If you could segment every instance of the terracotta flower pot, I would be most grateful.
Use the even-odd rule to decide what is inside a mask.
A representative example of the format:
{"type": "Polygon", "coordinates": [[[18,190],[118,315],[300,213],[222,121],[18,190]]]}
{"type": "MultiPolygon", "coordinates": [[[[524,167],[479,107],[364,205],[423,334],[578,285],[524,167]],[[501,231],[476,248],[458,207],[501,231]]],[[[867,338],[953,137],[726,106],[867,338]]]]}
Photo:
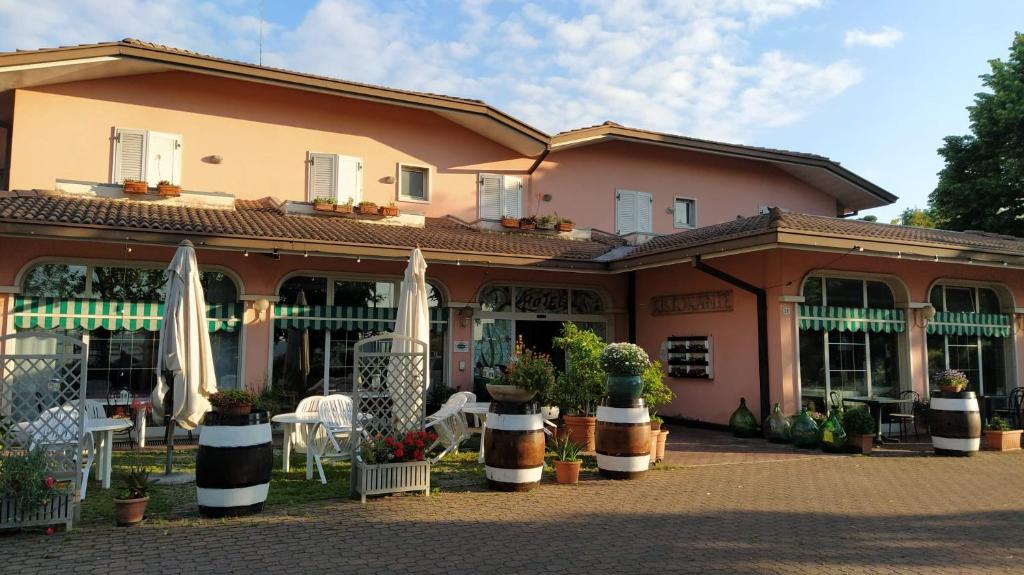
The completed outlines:
{"type": "Polygon", "coordinates": [[[985,430],[983,433],[983,447],[985,450],[1000,451],[1006,451],[1017,450],[1021,448],[1021,437],[1023,430],[1013,430],[1005,431],[985,430]]]}
{"type": "Polygon", "coordinates": [[[563,232],[569,232],[573,231],[574,227],[574,223],[567,223],[561,222],[556,225],[558,231],[563,232]]]}
{"type": "Polygon", "coordinates": [[[650,446],[649,457],[652,464],[658,461],[657,449],[659,432],[654,432],[653,429],[650,435],[650,446]]]}
{"type": "Polygon", "coordinates": [[[237,416],[250,414],[252,410],[252,404],[248,405],[234,405],[217,408],[218,413],[224,416],[237,416]]]}
{"type": "Polygon", "coordinates": [[[574,484],[578,483],[579,475],[582,461],[567,461],[555,460],[554,463],[556,475],[556,482],[560,484],[574,484]]]}
{"type": "Polygon", "coordinates": [[[157,188],[160,196],[165,197],[179,197],[181,193],[181,186],[170,184],[158,184],[157,188]]]}
{"type": "Polygon", "coordinates": [[[667,437],[669,433],[667,430],[662,430],[657,433],[656,441],[656,445],[657,457],[656,461],[660,462],[664,460],[666,449],[667,437]]]}
{"type": "Polygon", "coordinates": [[[944,393],[949,393],[954,394],[959,393],[965,388],[962,386],[957,386],[939,385],[939,389],[944,393]]]}
{"type": "Polygon", "coordinates": [[[519,229],[519,220],[514,218],[504,218],[504,216],[501,220],[501,224],[504,228],[515,229],[519,229]]]}
{"type": "Polygon", "coordinates": [[[867,455],[872,452],[874,443],[875,436],[873,434],[859,435],[850,434],[848,438],[849,445],[853,448],[854,451],[867,455]]]}
{"type": "Polygon", "coordinates": [[[524,230],[534,230],[536,227],[536,222],[520,221],[518,228],[524,230]]]}
{"type": "Polygon", "coordinates": [[[136,195],[143,195],[148,193],[148,185],[146,182],[138,181],[125,181],[123,184],[123,190],[125,194],[136,195]]]}
{"type": "Polygon", "coordinates": [[[566,415],[564,419],[565,428],[571,441],[583,444],[583,451],[593,451],[595,447],[596,416],[572,416],[566,415]]]}
{"type": "Polygon", "coordinates": [[[333,212],[336,206],[333,204],[325,202],[314,202],[314,210],[318,211],[329,212],[333,212]]]}
{"type": "Polygon", "coordinates": [[[399,213],[399,209],[396,207],[385,206],[381,206],[378,210],[379,215],[387,217],[396,217],[399,213]]]}
{"type": "Polygon", "coordinates": [[[374,204],[366,204],[357,206],[358,213],[365,215],[378,215],[378,207],[374,204]]]}
{"type": "Polygon", "coordinates": [[[353,206],[350,204],[337,204],[333,206],[333,210],[335,213],[350,214],[353,212],[353,206]]]}
{"type": "Polygon", "coordinates": [[[652,432],[656,432],[661,430],[662,422],[653,420],[651,420],[650,424],[652,432]]]}
{"type": "Polygon", "coordinates": [[[116,510],[116,521],[118,526],[127,526],[139,523],[144,518],[145,510],[149,500],[149,496],[141,498],[133,499],[114,499],[116,510]]]}

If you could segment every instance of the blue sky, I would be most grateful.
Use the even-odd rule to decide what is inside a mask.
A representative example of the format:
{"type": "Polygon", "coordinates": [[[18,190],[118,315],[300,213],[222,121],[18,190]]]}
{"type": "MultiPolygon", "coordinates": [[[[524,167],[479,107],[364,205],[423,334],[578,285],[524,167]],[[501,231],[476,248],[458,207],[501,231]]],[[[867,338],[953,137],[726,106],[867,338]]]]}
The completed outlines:
{"type": "MultiPolygon", "coordinates": [[[[1016,24],[1024,30],[1024,1],[955,2],[950,0],[853,1],[819,0],[691,0],[687,1],[591,0],[580,2],[514,2],[510,0],[408,0],[400,3],[365,0],[264,0],[263,63],[357,81],[482,99],[550,133],[611,120],[631,126],[686,135],[826,155],[902,197],[896,205],[872,211],[885,222],[906,207],[925,206],[943,163],[935,152],[945,135],[965,133],[969,125],[965,109],[981,86],[978,76],[988,70],[987,59],[1005,57],[1016,24]]],[[[192,1],[188,0],[0,0],[0,50],[43,47],[135,37],[239,60],[258,60],[259,0],[192,1]]]]}

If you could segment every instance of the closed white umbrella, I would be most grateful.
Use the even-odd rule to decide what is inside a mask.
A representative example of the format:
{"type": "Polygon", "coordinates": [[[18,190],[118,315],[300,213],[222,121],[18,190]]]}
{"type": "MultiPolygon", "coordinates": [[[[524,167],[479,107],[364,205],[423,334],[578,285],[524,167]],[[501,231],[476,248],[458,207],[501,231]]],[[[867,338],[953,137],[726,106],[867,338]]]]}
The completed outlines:
{"type": "MultiPolygon", "coordinates": [[[[409,337],[426,343],[425,349],[407,340],[397,338],[392,345],[392,353],[409,353],[424,350],[429,358],[429,311],[425,273],[427,266],[419,247],[412,251],[402,282],[394,331],[395,335],[409,337]]],[[[392,410],[396,420],[396,431],[401,432],[418,430],[421,426],[424,393],[429,385],[429,367],[418,359],[416,364],[411,366],[406,362],[401,362],[396,358],[389,367],[389,389],[402,388],[396,392],[410,400],[395,406],[392,410]],[[423,375],[419,378],[408,377],[411,372],[423,375]]]]}
{"type": "Polygon", "coordinates": [[[217,391],[216,379],[209,335],[205,298],[193,246],[189,240],[183,240],[167,269],[168,275],[163,317],[157,355],[158,384],[152,395],[154,412],[157,417],[168,416],[167,442],[168,450],[166,473],[170,475],[173,447],[173,428],[176,421],[183,429],[193,429],[200,425],[204,414],[212,408],[208,398],[217,391]],[[165,397],[170,394],[170,412],[164,413],[165,397]]]}

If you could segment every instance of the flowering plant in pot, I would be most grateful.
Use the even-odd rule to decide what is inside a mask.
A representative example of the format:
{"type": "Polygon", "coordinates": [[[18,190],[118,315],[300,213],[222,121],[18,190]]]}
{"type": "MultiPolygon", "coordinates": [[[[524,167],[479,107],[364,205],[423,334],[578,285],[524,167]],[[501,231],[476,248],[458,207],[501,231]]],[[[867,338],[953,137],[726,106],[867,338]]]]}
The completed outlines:
{"type": "Polygon", "coordinates": [[[373,438],[364,441],[359,448],[362,461],[370,465],[389,463],[395,463],[413,461],[424,461],[426,456],[426,450],[438,437],[436,433],[423,431],[411,431],[402,436],[392,437],[379,434],[373,438]]]}
{"type": "Polygon", "coordinates": [[[553,446],[554,456],[554,464],[556,476],[556,482],[560,484],[574,484],[578,483],[580,469],[582,464],[582,459],[580,456],[583,450],[584,444],[572,441],[567,435],[556,439],[553,446]]]}
{"type": "Polygon", "coordinates": [[[502,401],[514,403],[524,403],[539,395],[544,399],[545,392],[551,387],[555,379],[554,368],[548,355],[538,353],[526,346],[520,336],[517,341],[512,359],[506,366],[503,375],[492,383],[487,383],[487,390],[496,401],[502,401]]]}
{"type": "MultiPolygon", "coordinates": [[[[24,452],[10,451],[5,453],[0,451],[0,509],[7,509],[6,513],[0,514],[0,528],[32,524],[58,523],[65,521],[67,517],[51,517],[52,521],[39,520],[45,515],[57,515],[48,509],[53,504],[59,504],[62,498],[66,501],[69,495],[68,490],[59,487],[58,483],[50,473],[50,456],[44,448],[37,447],[24,452]]],[[[66,504],[62,507],[70,510],[71,506],[66,504]]]]}
{"type": "Polygon", "coordinates": [[[599,360],[601,367],[607,375],[608,395],[610,399],[626,400],[637,399],[642,396],[644,386],[643,375],[651,366],[651,362],[646,352],[636,344],[628,343],[611,343],[601,353],[599,360]]]}
{"type": "Polygon", "coordinates": [[[606,344],[594,331],[580,328],[571,322],[565,322],[563,326],[561,335],[553,339],[553,345],[565,351],[566,361],[566,370],[558,374],[554,385],[548,393],[548,402],[559,406],[568,437],[575,442],[582,443],[586,452],[595,450],[596,407],[607,391],[605,380],[606,375],[600,364],[600,355],[606,344]]]}
{"type": "Polygon", "coordinates": [[[143,195],[148,193],[148,184],[146,181],[134,179],[125,179],[123,182],[123,190],[125,194],[136,195],[143,195]]]}
{"type": "Polygon", "coordinates": [[[157,187],[159,195],[163,197],[179,197],[181,193],[181,186],[173,184],[167,180],[162,180],[158,183],[157,187]]]}
{"type": "Polygon", "coordinates": [[[218,391],[210,396],[209,400],[218,413],[224,416],[243,415],[249,414],[259,398],[247,390],[237,389],[230,390],[218,391]]]}
{"type": "Polygon", "coordinates": [[[842,415],[842,425],[849,438],[848,445],[852,450],[867,455],[872,451],[877,429],[876,422],[867,407],[845,409],[842,415]]]}
{"type": "Polygon", "coordinates": [[[152,483],[149,472],[143,467],[132,466],[122,477],[123,488],[118,495],[113,498],[116,509],[116,521],[119,526],[126,526],[137,524],[143,519],[149,499],[148,492],[152,483]]]}
{"type": "Polygon", "coordinates": [[[947,393],[959,393],[968,386],[968,379],[966,375],[963,371],[950,369],[939,372],[933,375],[933,380],[942,392],[947,393]]]}
{"type": "Polygon", "coordinates": [[[995,416],[990,419],[983,432],[984,438],[984,446],[985,450],[1004,451],[1016,450],[1021,448],[1021,436],[1024,430],[1018,429],[1013,429],[1009,422],[998,416],[995,416]]]}
{"type": "Polygon", "coordinates": [[[316,197],[313,201],[314,210],[319,211],[324,211],[329,212],[334,211],[334,207],[336,202],[334,198],[326,197],[316,197]]]}

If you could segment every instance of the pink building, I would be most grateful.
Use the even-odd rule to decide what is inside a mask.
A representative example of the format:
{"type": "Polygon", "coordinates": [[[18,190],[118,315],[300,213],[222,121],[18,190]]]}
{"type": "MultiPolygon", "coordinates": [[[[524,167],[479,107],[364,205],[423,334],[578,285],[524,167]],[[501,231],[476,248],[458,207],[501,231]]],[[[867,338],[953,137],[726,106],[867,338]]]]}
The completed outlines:
{"type": "Polygon", "coordinates": [[[162,269],[182,238],[194,241],[204,276],[221,387],[339,389],[351,385],[352,343],[370,332],[389,329],[405,258],[413,245],[424,249],[433,295],[432,380],[469,390],[487,369],[505,362],[516,335],[544,350],[566,320],[589,326],[611,340],[634,340],[663,361],[676,400],[662,414],[723,424],[742,396],[759,412],[778,401],[787,412],[837,396],[929,394],[929,372],[949,367],[966,370],[976,392],[1001,397],[1017,386],[1023,341],[1019,324],[1024,241],[995,235],[907,228],[845,219],[859,210],[892,203],[896,197],[822,156],[706,141],[604,124],[549,136],[482,102],[359,84],[235,62],[133,40],[119,42],[0,54],[0,190],[0,286],[0,331],[55,330],[85,338],[90,350],[88,395],[102,396],[116,387],[147,393],[154,383],[155,310],[162,297],[162,269]],[[499,219],[555,215],[575,221],[573,232],[504,230],[499,219]],[[320,197],[341,205],[368,202],[398,208],[399,216],[336,214],[313,209],[320,197]],[[294,346],[303,332],[309,335],[312,365],[308,375],[294,370],[294,346]],[[149,194],[125,195],[125,180],[146,181],[149,194]],[[154,189],[162,181],[181,188],[180,197],[161,197],[154,189]]]}

